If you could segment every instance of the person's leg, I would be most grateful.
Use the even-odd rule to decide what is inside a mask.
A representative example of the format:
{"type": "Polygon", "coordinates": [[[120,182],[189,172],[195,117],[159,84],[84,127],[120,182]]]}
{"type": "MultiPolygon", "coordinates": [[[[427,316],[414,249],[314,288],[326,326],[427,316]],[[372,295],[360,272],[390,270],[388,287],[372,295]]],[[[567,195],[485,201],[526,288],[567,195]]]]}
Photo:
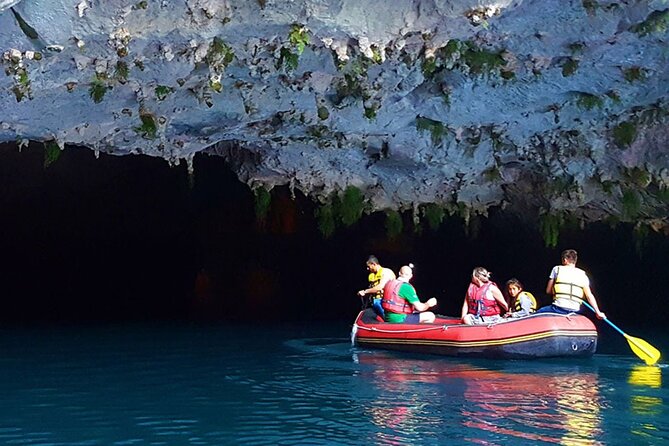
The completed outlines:
{"type": "Polygon", "coordinates": [[[422,323],[432,323],[434,322],[436,317],[434,313],[429,311],[427,311],[419,314],[419,322],[422,323]]]}
{"type": "Polygon", "coordinates": [[[372,307],[376,313],[378,315],[382,318],[384,318],[385,313],[382,307],[380,298],[377,298],[373,299],[372,307]]]}
{"type": "Polygon", "coordinates": [[[421,322],[420,319],[420,314],[418,313],[413,313],[407,315],[404,321],[405,324],[417,324],[421,322]]]}

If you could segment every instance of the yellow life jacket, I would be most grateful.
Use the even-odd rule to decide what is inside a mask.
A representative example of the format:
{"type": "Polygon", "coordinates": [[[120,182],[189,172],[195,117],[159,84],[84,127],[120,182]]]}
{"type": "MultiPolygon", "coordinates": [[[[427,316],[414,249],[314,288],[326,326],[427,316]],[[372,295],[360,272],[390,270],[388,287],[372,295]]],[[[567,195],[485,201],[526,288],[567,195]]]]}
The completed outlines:
{"type": "Polygon", "coordinates": [[[522,291],[516,298],[513,303],[513,307],[511,310],[515,312],[522,310],[521,303],[521,296],[524,295],[530,299],[531,303],[530,312],[535,312],[537,308],[537,302],[535,298],[532,293],[526,291],[522,291]]]}
{"type": "Polygon", "coordinates": [[[554,294],[553,298],[555,302],[559,299],[566,299],[577,303],[580,305],[584,296],[584,287],[587,283],[583,280],[587,278],[581,269],[574,267],[557,266],[557,276],[554,281],[554,285],[553,290],[554,294]]]}
{"type": "MultiPolygon", "coordinates": [[[[383,271],[384,269],[382,266],[376,273],[370,272],[368,276],[369,286],[368,288],[372,288],[378,285],[381,281],[383,275],[383,271]]],[[[383,295],[383,290],[381,290],[374,294],[374,298],[375,297],[381,298],[383,295]]]]}

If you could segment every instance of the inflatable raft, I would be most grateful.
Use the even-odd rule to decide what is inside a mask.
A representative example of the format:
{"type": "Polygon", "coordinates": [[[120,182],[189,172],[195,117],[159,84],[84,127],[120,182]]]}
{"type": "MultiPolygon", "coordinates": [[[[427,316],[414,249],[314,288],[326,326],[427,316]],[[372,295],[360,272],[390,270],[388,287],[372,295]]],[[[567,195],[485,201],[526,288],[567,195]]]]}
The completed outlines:
{"type": "Polygon", "coordinates": [[[576,314],[565,315],[546,313],[532,315],[528,317],[516,319],[506,319],[498,323],[470,326],[462,324],[459,318],[438,317],[433,324],[394,324],[379,321],[371,308],[360,312],[353,326],[351,337],[353,343],[358,346],[411,352],[456,356],[495,358],[586,357],[595,354],[597,344],[597,331],[592,321],[585,316],[576,314]]]}

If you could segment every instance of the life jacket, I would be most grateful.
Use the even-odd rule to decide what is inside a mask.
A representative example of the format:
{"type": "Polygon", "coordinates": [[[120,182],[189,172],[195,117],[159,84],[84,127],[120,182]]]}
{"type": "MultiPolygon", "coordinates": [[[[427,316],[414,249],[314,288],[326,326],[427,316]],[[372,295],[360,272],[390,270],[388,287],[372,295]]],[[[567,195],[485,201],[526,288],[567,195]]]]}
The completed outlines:
{"type": "MultiPolygon", "coordinates": [[[[384,268],[382,266],[376,273],[370,272],[368,276],[369,288],[372,288],[378,285],[382,279],[383,273],[384,268]]],[[[375,298],[381,298],[383,294],[383,290],[379,291],[372,296],[375,298]]]]}
{"type": "Polygon", "coordinates": [[[584,296],[583,286],[584,288],[583,278],[585,274],[583,270],[573,267],[557,266],[557,276],[554,281],[553,293],[554,293],[553,299],[555,301],[559,299],[567,299],[577,303],[580,305],[584,296]]]}
{"type": "Polygon", "coordinates": [[[491,316],[500,314],[500,309],[496,300],[491,300],[485,298],[487,292],[491,285],[497,285],[493,282],[488,282],[479,287],[473,283],[470,283],[467,293],[468,309],[468,313],[478,316],[491,316]]]}
{"type": "Polygon", "coordinates": [[[387,282],[383,291],[382,308],[386,311],[393,313],[404,314],[409,314],[413,313],[413,306],[410,304],[403,298],[399,296],[400,287],[407,282],[406,282],[395,279],[387,282]]]}
{"type": "Polygon", "coordinates": [[[535,312],[537,308],[537,302],[534,296],[530,292],[522,291],[515,299],[513,303],[512,311],[516,312],[522,310],[521,303],[521,296],[524,295],[530,299],[531,303],[530,312],[535,312]]]}

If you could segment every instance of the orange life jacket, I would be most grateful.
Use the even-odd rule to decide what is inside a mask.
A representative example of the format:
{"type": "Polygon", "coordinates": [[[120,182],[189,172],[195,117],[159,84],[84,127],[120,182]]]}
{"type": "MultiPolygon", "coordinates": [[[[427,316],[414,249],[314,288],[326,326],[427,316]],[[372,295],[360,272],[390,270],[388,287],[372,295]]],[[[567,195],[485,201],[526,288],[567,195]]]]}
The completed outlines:
{"type": "Polygon", "coordinates": [[[493,282],[488,282],[479,287],[473,283],[470,283],[467,293],[468,309],[468,313],[478,316],[488,316],[499,315],[501,312],[498,304],[496,300],[491,300],[485,298],[487,292],[491,285],[497,285],[493,282]]]}
{"type": "Polygon", "coordinates": [[[388,281],[384,287],[382,303],[382,308],[386,311],[401,314],[409,314],[413,313],[413,306],[410,304],[403,298],[399,296],[400,287],[407,282],[404,282],[396,279],[388,281]]]}

